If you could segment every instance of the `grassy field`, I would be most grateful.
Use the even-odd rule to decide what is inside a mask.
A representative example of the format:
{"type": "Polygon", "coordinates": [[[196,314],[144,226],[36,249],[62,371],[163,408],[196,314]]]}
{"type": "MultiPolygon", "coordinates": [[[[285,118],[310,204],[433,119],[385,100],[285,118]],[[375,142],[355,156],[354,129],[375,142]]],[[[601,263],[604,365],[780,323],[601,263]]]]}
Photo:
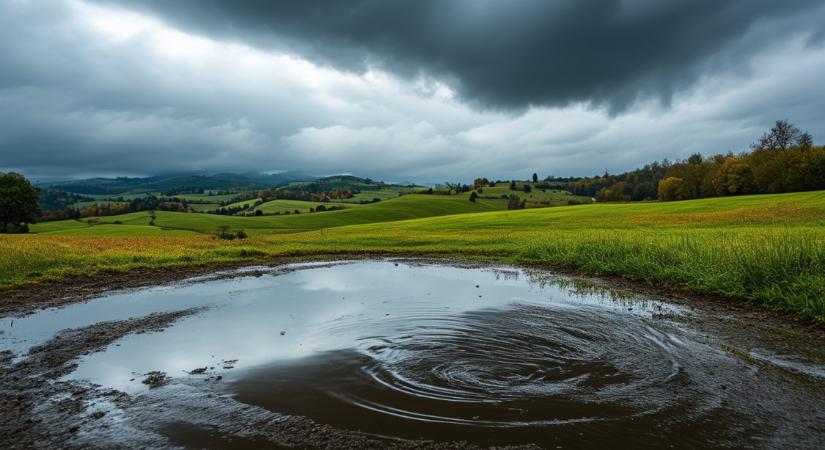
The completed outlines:
{"type": "Polygon", "coordinates": [[[238,215],[247,215],[252,214],[259,209],[265,214],[293,214],[296,210],[302,213],[309,213],[310,209],[314,209],[322,205],[326,207],[348,208],[358,206],[350,203],[330,202],[325,203],[296,200],[291,200],[279,199],[266,202],[256,207],[252,206],[259,200],[257,199],[233,203],[227,206],[227,208],[234,207],[244,207],[244,205],[249,205],[248,209],[238,213],[238,215]]]}
{"type": "MultiPolygon", "coordinates": [[[[156,223],[181,225],[183,220],[211,220],[207,223],[187,223],[191,230],[209,230],[222,221],[251,230],[256,222],[258,232],[246,240],[220,241],[205,235],[117,237],[111,234],[117,225],[90,225],[76,222],[40,224],[33,228],[42,234],[23,236],[0,236],[0,284],[7,286],[44,278],[57,278],[70,274],[92,274],[102,269],[127,270],[132,267],[192,264],[216,261],[255,260],[271,257],[313,257],[379,254],[415,255],[490,259],[504,262],[545,265],[600,275],[616,275],[661,287],[756,302],[774,309],[790,311],[825,321],[825,192],[719,198],[667,203],[597,204],[511,211],[472,212],[469,201],[458,196],[440,197],[461,203],[438,205],[446,211],[459,207],[464,214],[435,216],[438,196],[413,195],[343,211],[285,216],[233,217],[158,213],[156,223]],[[407,221],[403,209],[429,202],[430,216],[407,221]],[[379,212],[394,221],[374,222],[379,212]],[[285,230],[299,230],[303,232],[276,233],[285,230]],[[85,236],[99,232],[101,237],[85,236]]],[[[119,217],[124,226],[147,226],[148,217],[144,213],[119,217]]],[[[503,206],[480,204],[475,211],[494,210],[503,206]]]]}
{"type": "MultiPolygon", "coordinates": [[[[208,214],[181,213],[160,211],[155,212],[155,226],[171,230],[187,230],[213,234],[219,227],[224,225],[235,231],[243,229],[251,234],[263,234],[290,231],[300,231],[360,224],[386,222],[444,215],[501,210],[506,208],[506,202],[502,200],[480,200],[474,203],[460,196],[407,195],[399,198],[365,205],[349,205],[343,210],[299,214],[262,216],[262,217],[227,216],[208,214]]],[[[58,232],[64,235],[74,234],[85,228],[95,228],[105,224],[113,224],[119,222],[124,225],[149,225],[150,215],[147,211],[120,215],[89,219],[47,222],[31,226],[32,232],[40,234],[52,234],[58,232]]],[[[293,206],[293,201],[277,200],[293,206]]],[[[89,231],[83,230],[84,235],[89,235],[89,231]]]]}
{"type": "Polygon", "coordinates": [[[420,188],[414,188],[395,186],[388,186],[390,187],[385,187],[378,190],[365,190],[355,194],[352,198],[343,200],[346,203],[352,203],[369,202],[376,198],[383,200],[385,200],[399,197],[400,194],[414,192],[420,188]]]}
{"type": "MultiPolygon", "coordinates": [[[[479,195],[480,198],[500,198],[504,196],[516,195],[526,201],[526,208],[569,205],[571,201],[577,204],[588,204],[593,201],[588,197],[578,196],[573,195],[566,191],[553,189],[545,189],[535,188],[536,183],[516,182],[517,190],[511,190],[509,183],[500,183],[493,187],[484,187],[479,195]],[[524,184],[530,185],[532,189],[529,193],[524,192],[524,184]]],[[[465,193],[461,195],[469,197],[470,193],[465,193]]]]}

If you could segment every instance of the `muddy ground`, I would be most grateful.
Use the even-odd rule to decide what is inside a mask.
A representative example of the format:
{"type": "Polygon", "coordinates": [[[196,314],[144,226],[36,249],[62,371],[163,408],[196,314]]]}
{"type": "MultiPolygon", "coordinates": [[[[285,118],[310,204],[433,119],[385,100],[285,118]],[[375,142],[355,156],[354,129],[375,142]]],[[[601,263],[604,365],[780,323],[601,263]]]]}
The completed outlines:
{"type": "Polygon", "coordinates": [[[75,369],[77,358],[103,349],[125,335],[135,333],[160,332],[176,320],[200,312],[197,308],[120,321],[102,322],[88,327],[65,330],[47,342],[34,348],[18,362],[7,352],[0,354],[0,449],[55,448],[153,448],[173,446],[195,447],[222,446],[273,448],[291,447],[306,448],[388,448],[408,449],[477,448],[463,443],[435,443],[426,441],[384,440],[315,423],[309,419],[282,415],[240,403],[222,395],[220,378],[196,367],[189,378],[174,380],[159,371],[141,374],[144,383],[153,388],[174,383],[174,393],[154,391],[135,396],[83,382],[61,381],[60,377],[75,369]],[[169,430],[167,425],[182,416],[187,417],[187,425],[169,430]],[[229,424],[217,429],[213,424],[229,424]]]}
{"type": "MultiPolygon", "coordinates": [[[[17,359],[9,352],[0,353],[0,448],[137,448],[178,446],[200,448],[214,446],[244,448],[476,448],[465,443],[441,443],[378,438],[351,431],[338,430],[302,417],[286,416],[235,401],[227,395],[221,380],[207,369],[196,368],[186,377],[171,378],[162,373],[137,374],[149,387],[170,384],[175,389],[152,389],[134,396],[88,383],[60,379],[75,369],[78,358],[102,350],[128,334],[161,332],[178,319],[199,313],[202,309],[195,308],[65,330],[17,359]],[[167,425],[180,415],[187,416],[186,424],[171,428],[167,425]]],[[[778,354],[784,349],[808,348],[811,359],[825,361],[825,349],[810,344],[825,339],[825,327],[795,316],[773,313],[745,303],[698,297],[669,292],[668,300],[707,312],[695,316],[693,325],[711,335],[721,336],[720,344],[727,351],[746,359],[748,345],[755,337],[770,344],[778,354]]],[[[90,299],[106,292],[167,283],[209,273],[210,278],[236,276],[231,270],[248,264],[242,263],[104,274],[94,279],[79,278],[61,282],[49,282],[2,292],[0,317],[22,315],[44,307],[53,307],[90,299]]],[[[589,279],[594,285],[655,295],[658,290],[619,279],[589,279]]],[[[466,262],[464,266],[477,267],[484,263],[466,262]]],[[[807,377],[790,370],[789,377],[807,377]]],[[[271,267],[259,269],[271,274],[271,267]]],[[[254,268],[243,275],[256,273],[254,268]]],[[[417,260],[428,264],[434,260],[417,260]]]]}

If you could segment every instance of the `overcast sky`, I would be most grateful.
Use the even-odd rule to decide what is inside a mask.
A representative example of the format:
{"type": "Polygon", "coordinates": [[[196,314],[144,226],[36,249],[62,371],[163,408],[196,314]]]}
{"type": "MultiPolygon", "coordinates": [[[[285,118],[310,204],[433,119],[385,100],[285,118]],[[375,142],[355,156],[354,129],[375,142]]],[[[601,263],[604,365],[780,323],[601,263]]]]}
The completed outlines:
{"type": "Polygon", "coordinates": [[[684,158],[695,152],[712,153],[743,150],[777,119],[788,119],[812,133],[818,145],[825,141],[825,0],[407,0],[295,1],[241,0],[0,0],[0,170],[18,170],[35,177],[153,174],[175,172],[270,171],[296,169],[315,174],[351,173],[380,179],[426,181],[467,180],[480,175],[494,178],[527,177],[531,174],[566,176],[626,171],[654,160],[684,158]]]}

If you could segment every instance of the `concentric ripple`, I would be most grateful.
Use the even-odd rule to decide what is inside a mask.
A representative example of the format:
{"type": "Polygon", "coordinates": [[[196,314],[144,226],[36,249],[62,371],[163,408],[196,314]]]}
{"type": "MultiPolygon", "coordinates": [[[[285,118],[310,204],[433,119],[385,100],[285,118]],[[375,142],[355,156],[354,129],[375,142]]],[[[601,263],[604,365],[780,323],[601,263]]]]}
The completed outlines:
{"type": "MultiPolygon", "coordinates": [[[[642,323],[636,317],[589,309],[521,307],[505,311],[483,311],[437,320],[400,330],[399,336],[365,347],[361,353],[369,359],[359,368],[383,390],[368,391],[365,396],[339,394],[340,398],[374,411],[416,420],[504,427],[602,420],[649,413],[665,406],[657,392],[678,374],[677,345],[669,336],[642,323]],[[409,408],[410,399],[415,399],[414,408],[409,408]]],[[[411,321],[410,317],[400,317],[399,322],[411,321]]]]}
{"type": "Polygon", "coordinates": [[[233,389],[239,400],[281,412],[302,415],[338,427],[413,438],[466,439],[468,431],[475,441],[490,444],[509,442],[548,442],[547,430],[574,427],[579,434],[594,429],[637,440],[639,427],[653,431],[669,422],[688,424],[703,415],[714,397],[686,372],[682,363],[695,357],[688,346],[641,315],[597,306],[554,303],[546,305],[512,304],[506,307],[475,310],[452,315],[432,308],[416,308],[379,320],[350,318],[323,329],[318,333],[349,337],[358,329],[363,335],[353,345],[296,361],[271,365],[246,375],[233,389]]]}

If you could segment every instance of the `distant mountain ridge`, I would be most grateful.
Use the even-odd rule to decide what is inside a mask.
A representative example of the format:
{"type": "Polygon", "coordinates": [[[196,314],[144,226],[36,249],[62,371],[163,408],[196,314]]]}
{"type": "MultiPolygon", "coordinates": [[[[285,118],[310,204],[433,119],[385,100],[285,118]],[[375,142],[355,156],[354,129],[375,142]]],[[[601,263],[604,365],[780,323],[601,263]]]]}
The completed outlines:
{"type": "Polygon", "coordinates": [[[93,178],[40,184],[39,186],[61,191],[90,195],[109,195],[134,194],[156,192],[176,192],[206,190],[222,190],[243,191],[263,189],[284,185],[291,182],[302,181],[310,182],[319,178],[301,172],[293,171],[272,174],[252,173],[235,174],[229,173],[223,173],[211,175],[179,174],[160,176],[141,177],[93,178]]]}

